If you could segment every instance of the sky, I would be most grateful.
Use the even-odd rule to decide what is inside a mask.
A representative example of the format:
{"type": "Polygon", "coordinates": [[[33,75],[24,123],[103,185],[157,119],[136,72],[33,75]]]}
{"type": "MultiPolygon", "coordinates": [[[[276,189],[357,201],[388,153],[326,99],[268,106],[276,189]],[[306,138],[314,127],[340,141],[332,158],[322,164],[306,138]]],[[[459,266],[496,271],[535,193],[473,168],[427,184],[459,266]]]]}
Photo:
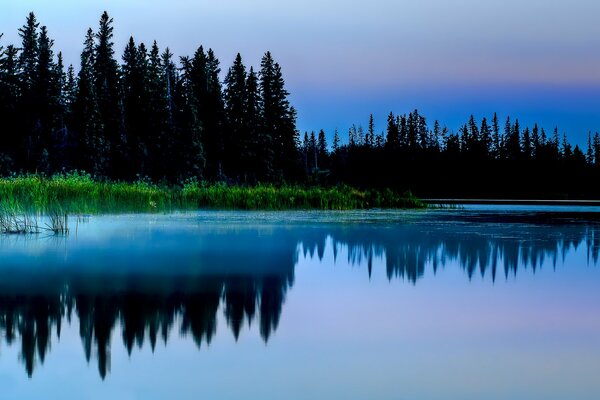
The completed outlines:
{"type": "Polygon", "coordinates": [[[600,11],[600,2],[593,0],[370,0],[229,0],[213,1],[191,0],[105,0],[90,2],[78,0],[44,0],[16,1],[0,0],[0,31],[5,33],[2,43],[18,43],[17,31],[29,11],[34,11],[55,40],[55,50],[63,50],[66,61],[77,64],[86,29],[96,27],[100,14],[106,9],[114,19],[116,51],[119,58],[129,36],[147,43],[156,40],[161,48],[168,46],[177,55],[191,55],[199,45],[213,48],[226,70],[239,51],[247,65],[258,66],[262,54],[268,49],[282,66],[292,103],[298,110],[298,127],[301,131],[325,129],[330,138],[337,127],[343,135],[352,124],[367,126],[369,114],[373,112],[377,131],[385,130],[385,117],[389,112],[402,113],[417,109],[432,122],[437,119],[454,131],[473,114],[478,118],[494,115],[518,117],[522,125],[538,122],[549,131],[557,125],[576,143],[585,144],[588,130],[600,131],[600,25],[596,22],[600,11]]]}

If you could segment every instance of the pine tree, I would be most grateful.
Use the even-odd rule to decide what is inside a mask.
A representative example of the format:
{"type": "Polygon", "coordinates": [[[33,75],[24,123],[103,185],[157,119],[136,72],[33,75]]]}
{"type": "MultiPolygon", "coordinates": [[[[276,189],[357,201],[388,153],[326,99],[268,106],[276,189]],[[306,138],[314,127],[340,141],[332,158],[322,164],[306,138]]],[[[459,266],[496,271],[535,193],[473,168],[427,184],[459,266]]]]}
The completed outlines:
{"type": "Polygon", "coordinates": [[[261,181],[268,181],[273,175],[274,165],[273,167],[274,153],[271,137],[265,128],[263,117],[263,112],[262,101],[259,90],[259,79],[252,66],[249,68],[246,85],[245,116],[249,150],[249,155],[251,155],[251,162],[248,171],[251,176],[252,180],[261,181]]]}
{"type": "Polygon", "coordinates": [[[373,114],[370,114],[368,126],[368,131],[366,137],[366,144],[369,148],[373,148],[375,143],[375,130],[374,119],[373,114]]]}
{"type": "Polygon", "coordinates": [[[77,93],[73,109],[75,134],[71,136],[69,141],[70,157],[74,167],[98,175],[103,174],[107,155],[107,146],[101,131],[102,124],[97,100],[93,66],[95,57],[94,46],[95,35],[92,29],[88,29],[81,56],[77,84],[77,93]]]}
{"type": "Polygon", "coordinates": [[[488,125],[487,120],[484,116],[481,123],[480,134],[481,151],[483,156],[487,157],[490,153],[492,148],[492,133],[488,125]]]}
{"type": "Polygon", "coordinates": [[[165,126],[165,132],[162,138],[162,146],[161,157],[157,160],[163,164],[163,172],[169,180],[173,181],[180,178],[179,163],[172,161],[178,159],[181,143],[180,131],[176,127],[176,101],[179,97],[177,92],[179,79],[177,67],[172,59],[173,55],[167,47],[161,56],[161,62],[162,68],[161,75],[161,79],[164,89],[163,93],[165,105],[165,118],[163,122],[165,126]]]}
{"type": "Polygon", "coordinates": [[[494,159],[499,159],[501,156],[501,141],[499,123],[498,118],[495,112],[492,121],[492,144],[491,146],[492,150],[491,152],[494,159]]]}
{"type": "Polygon", "coordinates": [[[38,70],[37,66],[39,50],[38,46],[39,40],[38,42],[39,32],[38,34],[39,23],[36,18],[34,13],[32,12],[27,17],[25,25],[19,29],[19,36],[22,42],[20,51],[19,60],[20,80],[23,87],[23,91],[24,95],[28,94],[33,89],[36,82],[37,82],[38,70]]]}
{"type": "Polygon", "coordinates": [[[593,145],[594,161],[596,166],[600,164],[600,134],[597,132],[595,132],[593,140],[593,145]]]}
{"type": "Polygon", "coordinates": [[[386,144],[388,148],[394,151],[400,149],[399,134],[399,129],[394,115],[391,111],[387,120],[388,124],[387,125],[386,144]]]}
{"type": "Polygon", "coordinates": [[[477,124],[473,115],[471,115],[469,119],[468,125],[467,146],[468,151],[479,153],[480,143],[479,130],[477,124]]]}
{"type": "Polygon", "coordinates": [[[591,131],[589,131],[588,134],[587,148],[586,157],[586,161],[589,165],[593,165],[594,161],[594,153],[592,143],[591,131]]]}
{"type": "Polygon", "coordinates": [[[309,136],[307,131],[305,131],[301,147],[302,153],[305,169],[305,173],[310,176],[311,170],[309,164],[311,161],[311,159],[309,155],[310,153],[310,141],[309,136]]]}
{"type": "Polygon", "coordinates": [[[531,137],[529,127],[526,127],[526,128],[523,133],[522,144],[522,152],[525,159],[527,159],[531,158],[533,152],[532,147],[531,137]]]}
{"type": "Polygon", "coordinates": [[[424,150],[430,147],[431,141],[429,136],[429,132],[426,121],[425,117],[418,114],[417,110],[414,111],[416,117],[418,142],[417,147],[424,150]]]}
{"type": "Polygon", "coordinates": [[[169,106],[169,99],[166,80],[164,77],[165,68],[158,44],[154,41],[148,55],[146,78],[146,91],[148,95],[147,108],[148,106],[148,132],[146,135],[146,168],[147,174],[156,180],[163,179],[167,179],[169,174],[167,166],[168,161],[165,157],[168,153],[168,141],[170,117],[169,106]]]}
{"type": "Polygon", "coordinates": [[[435,150],[438,151],[440,150],[440,143],[443,143],[443,141],[441,129],[440,124],[438,120],[434,120],[434,127],[432,132],[434,147],[435,145],[435,150]]]}
{"type": "Polygon", "coordinates": [[[560,142],[558,128],[556,126],[553,132],[553,136],[550,144],[551,154],[554,159],[558,159],[561,154],[560,151],[560,142]]]}
{"type": "Polygon", "coordinates": [[[251,166],[252,160],[257,155],[253,153],[255,149],[251,142],[253,138],[249,134],[247,127],[246,109],[247,93],[247,73],[240,54],[238,53],[232,66],[229,70],[225,78],[224,100],[227,125],[225,143],[225,158],[227,165],[226,169],[229,175],[234,176],[244,176],[251,166]]]}
{"type": "Polygon", "coordinates": [[[516,122],[510,127],[510,121],[511,120],[507,119],[507,123],[505,131],[506,133],[506,143],[505,147],[506,151],[506,157],[510,160],[516,160],[520,158],[522,154],[521,149],[521,132],[520,125],[518,119],[514,121],[516,122]]]}
{"type": "Polygon", "coordinates": [[[207,113],[204,113],[202,122],[205,126],[205,137],[211,136],[212,142],[216,144],[215,162],[217,175],[220,179],[223,175],[224,151],[225,142],[223,133],[225,120],[225,115],[222,88],[219,78],[220,70],[220,62],[216,57],[212,49],[209,49],[207,53],[207,86],[208,90],[207,97],[207,113]]]}
{"type": "Polygon", "coordinates": [[[536,159],[540,158],[539,157],[541,152],[542,144],[540,137],[538,125],[536,122],[532,130],[532,135],[533,157],[536,159]]]}
{"type": "Polygon", "coordinates": [[[70,91],[68,74],[65,70],[63,57],[60,51],[57,56],[57,60],[51,73],[52,78],[50,94],[52,109],[52,119],[51,123],[52,129],[50,140],[51,140],[50,153],[50,164],[53,171],[64,171],[70,168],[67,151],[68,127],[70,114],[70,91]]]}
{"type": "Polygon", "coordinates": [[[321,129],[318,134],[317,150],[318,158],[318,164],[320,167],[320,169],[325,169],[328,153],[325,131],[321,129]]]}
{"type": "Polygon", "coordinates": [[[126,139],[123,134],[123,118],[120,100],[120,88],[118,63],[114,57],[113,28],[113,20],[105,11],[100,18],[99,29],[96,35],[97,41],[94,48],[93,69],[93,82],[100,120],[100,127],[99,140],[108,150],[106,160],[102,160],[96,165],[99,173],[108,173],[114,177],[123,177],[132,167],[127,161],[126,139]]]}
{"type": "Polygon", "coordinates": [[[177,139],[174,152],[178,154],[176,171],[180,180],[191,178],[202,178],[206,164],[204,153],[201,127],[198,116],[198,102],[195,97],[195,86],[192,74],[193,70],[192,61],[186,57],[181,57],[181,71],[175,92],[177,96],[174,100],[176,134],[177,139]]]}
{"type": "Polygon", "coordinates": [[[132,168],[121,173],[130,180],[137,175],[146,175],[150,173],[147,157],[147,143],[152,127],[149,122],[151,117],[150,113],[151,109],[150,99],[147,51],[142,42],[138,47],[131,36],[122,57],[124,63],[121,67],[121,74],[120,81],[122,85],[124,126],[127,142],[122,144],[124,152],[122,156],[132,168]]]}
{"type": "Polygon", "coordinates": [[[20,100],[18,109],[19,129],[18,137],[20,138],[17,148],[23,150],[16,156],[17,167],[30,171],[35,171],[35,157],[36,131],[38,119],[37,113],[39,104],[39,100],[36,96],[36,85],[39,81],[38,76],[39,72],[38,65],[39,52],[38,43],[39,34],[38,32],[39,24],[33,12],[27,16],[25,25],[19,29],[19,36],[21,39],[21,47],[19,55],[19,67],[20,100]]]}
{"type": "Polygon", "coordinates": [[[7,173],[15,170],[15,162],[19,155],[18,151],[20,143],[20,137],[17,135],[20,131],[22,122],[18,113],[19,109],[20,91],[18,60],[18,51],[14,46],[10,45],[2,52],[0,52],[0,120],[2,124],[0,131],[0,172],[7,173]]]}
{"type": "Polygon", "coordinates": [[[37,70],[33,88],[36,125],[30,135],[32,141],[30,149],[34,161],[32,165],[36,171],[51,172],[51,165],[50,154],[54,149],[53,140],[58,127],[57,117],[61,112],[60,108],[61,84],[62,72],[62,64],[59,71],[53,60],[54,55],[52,49],[53,41],[49,38],[47,28],[42,25],[38,38],[38,51],[37,70]]]}
{"type": "Polygon", "coordinates": [[[297,134],[295,127],[296,115],[294,108],[290,106],[287,92],[279,64],[274,61],[270,52],[266,52],[261,61],[260,82],[260,89],[262,108],[263,125],[266,133],[272,140],[274,159],[273,166],[276,180],[282,180],[285,176],[294,177],[298,157],[296,144],[297,134]]]}
{"type": "Polygon", "coordinates": [[[339,151],[340,147],[340,140],[339,135],[337,127],[334,132],[334,134],[332,146],[333,152],[336,153],[339,151]]]}
{"type": "Polygon", "coordinates": [[[349,128],[348,133],[348,147],[353,148],[357,146],[358,138],[358,130],[357,126],[354,124],[349,128]]]}
{"type": "Polygon", "coordinates": [[[566,133],[563,133],[563,137],[561,149],[561,152],[563,159],[568,160],[570,159],[572,155],[573,155],[571,146],[567,139],[566,133]]]}
{"type": "Polygon", "coordinates": [[[363,127],[362,126],[358,126],[356,133],[356,141],[358,146],[365,146],[366,144],[366,138],[363,127]]]}
{"type": "Polygon", "coordinates": [[[472,149],[471,144],[471,135],[469,130],[467,124],[465,124],[459,129],[460,135],[460,149],[463,154],[464,155],[471,151],[472,149]]]}
{"type": "Polygon", "coordinates": [[[310,169],[314,171],[318,170],[318,157],[317,142],[315,134],[314,130],[313,132],[312,130],[309,141],[309,146],[308,157],[310,160],[309,164],[313,167],[310,169]]]}
{"type": "Polygon", "coordinates": [[[219,179],[223,175],[224,148],[223,127],[225,114],[222,90],[218,75],[220,71],[219,62],[211,48],[206,53],[201,45],[195,53],[191,63],[191,81],[194,94],[197,104],[198,119],[203,131],[202,135],[206,159],[206,175],[219,179]]]}

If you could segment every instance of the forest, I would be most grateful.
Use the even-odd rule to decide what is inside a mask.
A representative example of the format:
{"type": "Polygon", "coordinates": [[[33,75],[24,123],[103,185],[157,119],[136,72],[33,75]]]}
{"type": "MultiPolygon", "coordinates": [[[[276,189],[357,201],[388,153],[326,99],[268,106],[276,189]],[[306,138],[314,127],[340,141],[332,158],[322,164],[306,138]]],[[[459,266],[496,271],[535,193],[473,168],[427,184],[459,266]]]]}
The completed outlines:
{"type": "Polygon", "coordinates": [[[105,11],[96,30],[90,28],[85,36],[79,65],[65,67],[61,52],[56,53],[48,31],[31,12],[19,32],[21,44],[0,46],[0,175],[7,176],[38,174],[49,176],[77,171],[89,174],[96,179],[133,182],[141,180],[170,185],[182,185],[189,181],[219,182],[231,185],[284,184],[327,187],[345,185],[363,189],[391,189],[397,192],[409,191],[423,197],[498,197],[591,198],[600,197],[600,190],[593,183],[600,175],[600,135],[589,133],[587,150],[572,146],[558,127],[549,132],[537,125],[525,127],[509,117],[501,122],[496,115],[478,120],[473,116],[456,132],[435,121],[431,125],[417,110],[403,115],[391,113],[378,131],[372,114],[365,129],[354,124],[343,136],[336,130],[330,144],[324,131],[299,133],[296,126],[296,111],[290,102],[281,68],[269,51],[265,53],[258,68],[245,66],[240,53],[224,73],[213,50],[200,46],[192,56],[175,57],[168,48],[161,50],[156,42],[149,46],[130,38],[121,56],[114,51],[112,18],[105,11]]]}

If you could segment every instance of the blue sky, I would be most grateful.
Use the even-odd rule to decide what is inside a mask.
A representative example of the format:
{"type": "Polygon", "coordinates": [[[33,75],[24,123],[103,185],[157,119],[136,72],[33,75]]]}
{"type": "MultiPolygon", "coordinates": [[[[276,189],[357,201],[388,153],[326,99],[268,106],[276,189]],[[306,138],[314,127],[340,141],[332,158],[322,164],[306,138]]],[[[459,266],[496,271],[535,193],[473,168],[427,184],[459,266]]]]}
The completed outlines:
{"type": "Polygon", "coordinates": [[[90,26],[95,28],[101,11],[106,10],[115,18],[115,38],[117,53],[121,52],[130,34],[145,43],[156,39],[161,47],[169,46],[177,55],[190,55],[200,44],[213,48],[225,67],[229,66],[237,51],[241,52],[247,64],[257,65],[263,52],[270,49],[283,68],[292,99],[299,112],[298,127],[302,130],[325,128],[330,134],[336,126],[343,133],[353,123],[366,125],[369,113],[375,114],[378,129],[383,130],[385,115],[391,111],[404,113],[417,108],[431,119],[438,118],[454,130],[473,113],[479,118],[497,111],[502,118],[509,113],[527,124],[537,120],[549,130],[557,124],[578,143],[584,142],[588,129],[600,131],[600,25],[596,21],[600,11],[600,2],[589,0],[395,0],[289,0],[284,2],[272,0],[234,0],[212,1],[178,0],[109,0],[89,2],[70,0],[1,1],[0,31],[5,33],[4,43],[17,41],[16,32],[28,11],[33,10],[55,40],[57,49],[63,50],[67,61],[77,63],[85,31],[90,26]]]}

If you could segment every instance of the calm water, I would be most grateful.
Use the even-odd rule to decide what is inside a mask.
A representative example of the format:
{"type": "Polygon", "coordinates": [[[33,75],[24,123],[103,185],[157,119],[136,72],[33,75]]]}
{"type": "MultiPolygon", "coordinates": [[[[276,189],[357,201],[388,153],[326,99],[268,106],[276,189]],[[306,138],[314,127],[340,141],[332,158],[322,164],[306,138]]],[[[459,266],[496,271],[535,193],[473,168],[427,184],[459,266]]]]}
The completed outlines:
{"type": "Polygon", "coordinates": [[[69,237],[35,236],[0,236],[0,398],[121,399],[242,399],[600,399],[600,210],[592,208],[470,206],[461,211],[305,213],[200,212],[188,214],[101,216],[74,223],[69,237]]]}

